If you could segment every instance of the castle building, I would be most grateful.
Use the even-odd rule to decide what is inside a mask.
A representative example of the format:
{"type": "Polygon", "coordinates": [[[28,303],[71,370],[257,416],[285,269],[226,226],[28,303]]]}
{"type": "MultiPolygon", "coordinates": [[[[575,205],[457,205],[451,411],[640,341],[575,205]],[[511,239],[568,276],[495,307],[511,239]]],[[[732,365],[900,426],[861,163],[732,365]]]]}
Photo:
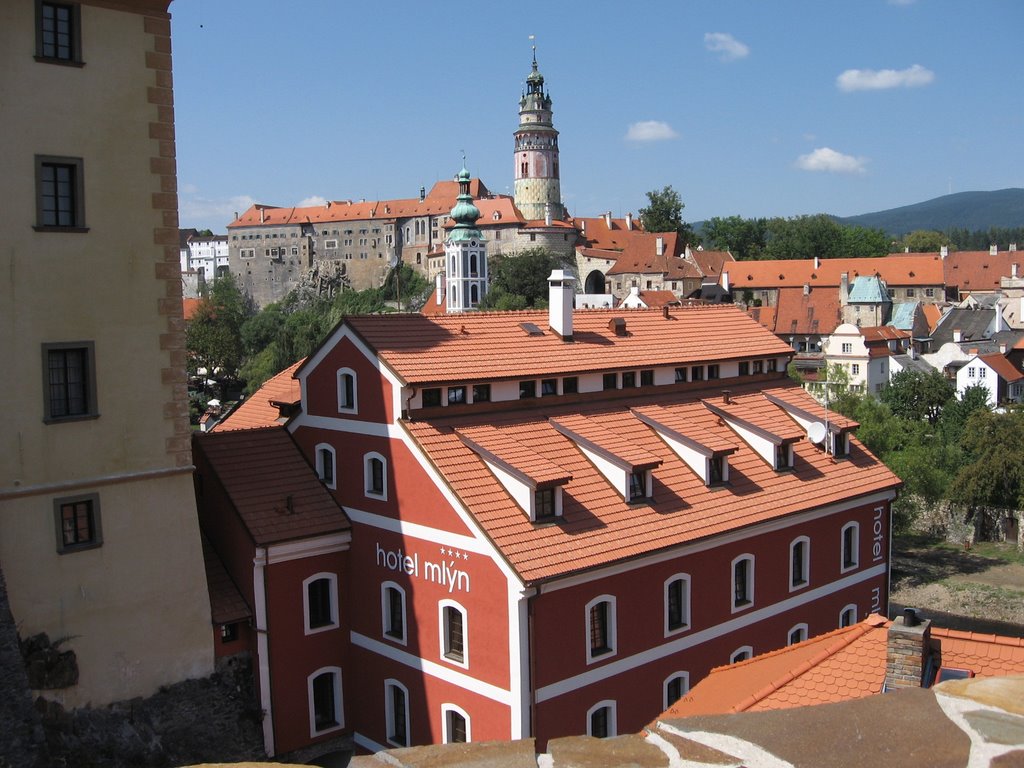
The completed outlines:
{"type": "MultiPolygon", "coordinates": [[[[704,305],[623,312],[573,310],[571,275],[551,274],[549,312],[372,315],[345,318],[306,360],[277,376],[214,430],[261,427],[286,431],[352,523],[337,643],[348,642],[345,660],[336,663],[344,710],[332,713],[364,751],[429,743],[536,738],[539,749],[556,736],[585,733],[601,737],[637,731],[716,667],[807,638],[888,608],[890,508],[899,480],[855,439],[856,423],[824,409],[784,376],[792,349],[732,305],[704,305]]],[[[278,658],[307,680],[306,660],[278,658]]],[[[292,600],[300,604],[304,593],[294,585],[292,600]]]]}
{"type": "Polygon", "coordinates": [[[18,631],[23,638],[43,632],[76,656],[78,675],[36,693],[69,707],[96,706],[153,694],[162,686],[213,672],[211,626],[192,478],[183,331],[168,0],[85,0],[76,3],[20,0],[0,4],[0,88],[7,106],[0,152],[0,228],[5,234],[0,301],[0,347],[4,354],[2,385],[9,402],[0,436],[0,558],[18,631]]]}
{"type": "Polygon", "coordinates": [[[453,226],[445,242],[445,253],[448,271],[446,277],[446,296],[447,312],[457,312],[475,309],[487,291],[488,281],[486,242],[477,224],[481,211],[474,205],[470,189],[470,173],[464,166],[458,175],[459,195],[450,215],[453,226]]]}
{"type": "Polygon", "coordinates": [[[558,132],[553,126],[551,97],[544,87],[545,79],[538,69],[534,46],[534,53],[531,73],[527,76],[526,89],[520,101],[519,126],[514,134],[514,202],[527,219],[550,221],[564,219],[565,213],[561,198],[559,164],[558,132]]]}

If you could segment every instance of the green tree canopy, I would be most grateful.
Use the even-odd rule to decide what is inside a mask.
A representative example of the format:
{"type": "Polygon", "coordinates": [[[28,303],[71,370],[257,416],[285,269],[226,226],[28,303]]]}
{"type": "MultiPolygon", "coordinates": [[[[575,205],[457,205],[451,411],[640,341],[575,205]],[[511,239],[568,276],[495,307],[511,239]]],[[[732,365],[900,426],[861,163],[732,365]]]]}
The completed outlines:
{"type": "Polygon", "coordinates": [[[763,258],[768,235],[767,218],[744,219],[737,215],[724,218],[714,217],[704,223],[702,230],[702,238],[705,244],[720,250],[729,250],[738,260],[751,260],[763,258]]]}
{"type": "Polygon", "coordinates": [[[936,424],[944,408],[955,396],[955,384],[937,371],[922,372],[910,369],[906,369],[896,374],[880,394],[881,399],[897,417],[913,421],[928,420],[929,424],[936,424]]]}
{"type": "Polygon", "coordinates": [[[807,258],[870,257],[887,255],[891,244],[890,238],[881,230],[840,224],[826,214],[788,218],[772,218],[767,223],[768,237],[764,250],[765,258],[776,259],[807,258]]]}
{"type": "Polygon", "coordinates": [[[480,309],[522,309],[534,307],[546,307],[548,296],[548,279],[553,269],[561,269],[566,266],[561,258],[544,248],[533,248],[508,256],[499,256],[488,259],[491,278],[489,291],[480,304],[480,309]]]}
{"type": "Polygon", "coordinates": [[[236,381],[245,353],[241,332],[242,326],[252,312],[251,304],[240,290],[233,276],[228,275],[215,280],[207,296],[201,300],[186,330],[186,340],[190,375],[196,375],[201,368],[206,370],[204,378],[213,377],[227,384],[236,381]]]}
{"type": "Polygon", "coordinates": [[[941,246],[949,246],[949,239],[946,234],[932,230],[916,230],[903,237],[896,245],[896,251],[907,249],[913,253],[935,253],[941,250],[941,246]]]}
{"type": "Polygon", "coordinates": [[[697,245],[700,241],[690,225],[682,220],[682,211],[685,206],[676,190],[670,185],[666,185],[661,191],[653,190],[646,193],[649,205],[639,209],[644,229],[649,232],[677,232],[682,239],[684,244],[697,245]]]}
{"type": "Polygon", "coordinates": [[[950,497],[952,501],[970,510],[982,508],[1019,509],[1024,505],[1024,451],[1020,450],[1024,442],[1024,413],[1017,411],[999,414],[977,409],[968,419],[960,442],[969,460],[957,474],[950,487],[950,497]]]}

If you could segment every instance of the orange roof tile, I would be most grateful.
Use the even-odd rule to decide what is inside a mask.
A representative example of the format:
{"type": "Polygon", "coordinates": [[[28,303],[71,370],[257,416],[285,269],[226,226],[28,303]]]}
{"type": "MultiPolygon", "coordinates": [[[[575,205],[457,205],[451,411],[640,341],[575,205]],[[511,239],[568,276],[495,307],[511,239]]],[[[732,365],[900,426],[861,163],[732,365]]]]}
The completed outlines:
{"type": "Polygon", "coordinates": [[[537,487],[566,483],[572,476],[556,463],[530,450],[502,431],[491,426],[485,426],[457,429],[456,432],[467,445],[486,459],[493,458],[532,481],[537,487]]]}
{"type": "Polygon", "coordinates": [[[622,250],[631,240],[633,233],[645,231],[638,217],[634,218],[632,224],[632,229],[627,227],[625,219],[611,219],[611,228],[604,217],[576,217],[570,220],[575,227],[581,232],[581,238],[586,246],[599,249],[622,250]]]}
{"type": "Polygon", "coordinates": [[[547,311],[501,312],[470,312],[427,317],[418,313],[354,316],[343,319],[379,356],[406,383],[421,384],[461,380],[480,380],[522,377],[524,371],[539,376],[749,358],[792,355],[792,349],[748,318],[742,311],[730,305],[670,308],[667,320],[661,310],[576,310],[573,315],[573,343],[565,342],[548,329],[547,311]],[[625,318],[627,335],[619,336],[608,326],[612,318],[625,318]],[[532,323],[545,330],[539,335],[526,335],[522,323],[532,323]]]}
{"type": "Polygon", "coordinates": [[[1003,355],[999,353],[988,354],[980,355],[979,358],[997,373],[1003,379],[1008,383],[1012,383],[1024,379],[1024,372],[1017,370],[1009,360],[1003,355]]]}
{"type": "Polygon", "coordinates": [[[988,251],[955,251],[949,253],[943,262],[946,285],[958,288],[961,292],[972,291],[995,291],[1000,289],[1000,277],[1010,277],[1012,269],[1011,265],[1015,263],[1020,264],[1024,255],[1015,251],[1000,251],[994,256],[988,251]]]}
{"type": "Polygon", "coordinates": [[[420,311],[421,314],[431,317],[447,313],[447,304],[443,296],[440,302],[437,301],[437,288],[432,289],[420,311]]]}
{"type": "Polygon", "coordinates": [[[757,322],[771,332],[775,333],[778,325],[778,306],[752,306],[747,308],[748,314],[757,322]]]}
{"type": "MultiPolygon", "coordinates": [[[[832,333],[839,324],[841,317],[841,304],[838,289],[828,286],[814,286],[805,294],[803,288],[782,288],[778,290],[777,305],[774,310],[774,332],[783,336],[790,334],[801,335],[805,334],[824,335],[832,333]]],[[[771,317],[771,312],[765,312],[766,308],[761,308],[761,312],[767,314],[766,320],[771,317]]]]}
{"type": "Polygon", "coordinates": [[[688,252],[695,262],[700,272],[706,276],[718,276],[725,269],[731,269],[735,259],[730,251],[720,251],[697,249],[692,249],[688,252]]]}
{"type": "Polygon", "coordinates": [[[192,320],[201,303],[201,299],[195,298],[183,298],[183,317],[186,322],[192,320]]]}
{"type": "Polygon", "coordinates": [[[861,334],[864,339],[866,344],[879,343],[885,343],[890,341],[903,340],[908,340],[912,337],[910,331],[900,329],[890,326],[876,326],[872,327],[861,327],[861,334]]]}
{"type": "Polygon", "coordinates": [[[228,624],[252,617],[252,612],[239,590],[231,578],[218,555],[205,535],[201,535],[202,549],[211,608],[211,618],[214,625],[228,624]]]}
{"type": "Polygon", "coordinates": [[[243,402],[223,420],[218,423],[211,431],[221,432],[270,426],[281,423],[280,413],[276,403],[298,403],[301,398],[299,381],[293,378],[295,372],[305,360],[300,360],[269,379],[261,388],[243,402]]]}
{"type": "Polygon", "coordinates": [[[659,308],[663,306],[679,304],[680,300],[671,290],[649,290],[639,292],[639,297],[646,306],[650,308],[659,308]]]}
{"type": "Polygon", "coordinates": [[[742,261],[729,265],[727,269],[733,289],[799,287],[804,285],[838,287],[842,273],[847,273],[851,285],[856,277],[878,275],[890,286],[939,286],[944,285],[943,262],[936,254],[899,254],[873,258],[841,258],[820,260],[816,269],[814,259],[798,259],[751,261],[742,261]]]}
{"type": "MultiPolygon", "coordinates": [[[[596,400],[578,404],[552,404],[547,407],[402,422],[489,537],[526,582],[531,583],[651,553],[752,524],[831,504],[838,500],[896,487],[900,480],[853,439],[849,461],[836,462],[805,439],[794,444],[794,469],[777,473],[699,401],[708,392],[660,392],[640,387],[629,400],[596,400]],[[454,429],[472,428],[485,423],[499,429],[504,437],[572,475],[563,493],[563,516],[556,525],[533,526],[476,453],[463,443],[454,429]],[[661,419],[683,425],[737,449],[730,457],[730,483],[724,488],[710,489],[637,413],[656,406],[668,413],[661,419]],[[572,428],[597,443],[614,442],[614,451],[635,451],[632,462],[648,456],[662,463],[653,469],[654,493],[648,504],[628,504],[566,434],[556,429],[555,422],[572,428]]],[[[802,433],[788,414],[762,396],[759,382],[733,387],[735,404],[783,434],[802,433]]],[[[788,396],[808,409],[815,407],[814,399],[795,386],[784,385],[788,396]]]]}
{"type": "Polygon", "coordinates": [[[1016,638],[933,627],[931,631],[932,645],[940,648],[942,666],[969,669],[979,676],[997,676],[1015,674],[1024,674],[1024,638],[1016,638]]]}
{"type": "Polygon", "coordinates": [[[942,309],[938,305],[930,303],[923,303],[921,307],[930,332],[935,329],[942,317],[942,309]]]}
{"type": "Polygon", "coordinates": [[[198,433],[193,435],[193,448],[205,456],[254,542],[258,546],[348,530],[352,527],[346,515],[317,477],[286,429],[275,426],[266,428],[220,432],[198,433]]]}

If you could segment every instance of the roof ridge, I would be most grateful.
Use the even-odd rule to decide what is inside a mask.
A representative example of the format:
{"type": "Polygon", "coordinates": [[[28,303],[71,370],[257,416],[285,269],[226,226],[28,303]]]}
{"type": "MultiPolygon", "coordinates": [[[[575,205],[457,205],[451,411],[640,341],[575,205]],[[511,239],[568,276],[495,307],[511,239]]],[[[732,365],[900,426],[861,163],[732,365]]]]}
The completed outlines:
{"type": "MultiPolygon", "coordinates": [[[[845,632],[845,636],[838,641],[829,645],[818,653],[769,683],[760,689],[732,707],[730,711],[735,712],[745,711],[785,685],[806,673],[836,653],[847,647],[855,641],[880,625],[876,623],[869,623],[865,620],[859,623],[852,628],[841,628],[825,635],[819,636],[819,640],[833,634],[845,632]]],[[[774,652],[754,658],[763,658],[773,655],[779,655],[793,646],[788,646],[774,652]]]]}
{"type": "Polygon", "coordinates": [[[1024,638],[1017,638],[987,633],[981,633],[970,631],[957,630],[949,628],[939,627],[933,627],[931,631],[932,635],[946,638],[952,640],[962,640],[987,643],[1012,647],[1024,647],[1024,638]]]}

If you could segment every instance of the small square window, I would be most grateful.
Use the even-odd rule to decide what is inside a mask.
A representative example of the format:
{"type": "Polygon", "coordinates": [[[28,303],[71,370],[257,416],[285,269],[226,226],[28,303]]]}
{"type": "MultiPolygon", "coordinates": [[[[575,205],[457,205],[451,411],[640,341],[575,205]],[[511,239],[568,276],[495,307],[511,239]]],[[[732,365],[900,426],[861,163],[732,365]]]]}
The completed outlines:
{"type": "Polygon", "coordinates": [[[640,384],[642,387],[653,386],[654,382],[654,371],[649,369],[640,371],[640,384]]]}
{"type": "Polygon", "coordinates": [[[524,380],[519,383],[519,399],[536,398],[536,382],[532,380],[524,380]]]}
{"type": "Polygon", "coordinates": [[[563,394],[574,394],[578,393],[578,377],[572,376],[574,377],[565,377],[562,381],[562,388],[563,394]]]}
{"type": "Polygon", "coordinates": [[[236,641],[239,635],[239,626],[237,622],[221,625],[220,630],[221,638],[221,642],[226,644],[236,641]]]}
{"type": "Polygon", "coordinates": [[[741,361],[738,365],[738,376],[746,376],[750,374],[750,366],[749,361],[741,361]]]}
{"type": "Polygon", "coordinates": [[[534,515],[536,520],[547,520],[554,519],[556,515],[556,488],[550,488],[537,489],[534,494],[534,515]]]}
{"type": "Polygon", "coordinates": [[[433,407],[441,405],[441,388],[429,388],[422,391],[422,403],[423,407],[433,407]]]}
{"type": "Polygon", "coordinates": [[[83,162],[81,158],[58,157],[37,155],[35,159],[36,185],[36,231],[53,231],[82,232],[87,231],[85,224],[83,162]]]}
{"type": "Polygon", "coordinates": [[[543,379],[541,382],[541,395],[546,396],[557,395],[557,379],[543,379]]]}
{"type": "Polygon", "coordinates": [[[449,387],[447,391],[447,399],[449,405],[466,403],[466,388],[463,386],[457,386],[455,387],[449,387]]]}
{"type": "Polygon", "coordinates": [[[489,402],[491,398],[491,388],[489,384],[479,384],[477,385],[473,385],[473,399],[474,403],[479,402],[489,402]]]}
{"type": "Polygon", "coordinates": [[[57,552],[63,554],[98,547],[102,544],[100,518],[99,495],[94,493],[77,496],[55,499],[53,503],[56,527],[57,543],[57,552]]]}
{"type": "Polygon", "coordinates": [[[603,389],[606,390],[617,389],[617,374],[613,373],[607,373],[603,375],[603,389]]]}
{"type": "Polygon", "coordinates": [[[629,497],[630,501],[638,501],[647,498],[647,470],[635,470],[630,474],[629,483],[629,497]]]}
{"type": "Polygon", "coordinates": [[[756,375],[764,372],[764,362],[761,360],[754,360],[752,367],[752,373],[756,375]]]}
{"type": "Polygon", "coordinates": [[[719,365],[715,364],[707,365],[707,380],[714,380],[719,378],[719,365]]]}
{"type": "Polygon", "coordinates": [[[94,363],[94,342],[65,343],[43,344],[44,418],[45,423],[98,417],[97,408],[94,363]]]}
{"type": "Polygon", "coordinates": [[[704,379],[704,366],[693,366],[691,369],[691,381],[700,381],[704,379]]]}
{"type": "Polygon", "coordinates": [[[675,368],[675,383],[682,383],[687,381],[687,368],[683,367],[675,368]]]}
{"type": "Polygon", "coordinates": [[[636,387],[636,373],[632,371],[622,372],[622,387],[623,389],[636,387]]]}

